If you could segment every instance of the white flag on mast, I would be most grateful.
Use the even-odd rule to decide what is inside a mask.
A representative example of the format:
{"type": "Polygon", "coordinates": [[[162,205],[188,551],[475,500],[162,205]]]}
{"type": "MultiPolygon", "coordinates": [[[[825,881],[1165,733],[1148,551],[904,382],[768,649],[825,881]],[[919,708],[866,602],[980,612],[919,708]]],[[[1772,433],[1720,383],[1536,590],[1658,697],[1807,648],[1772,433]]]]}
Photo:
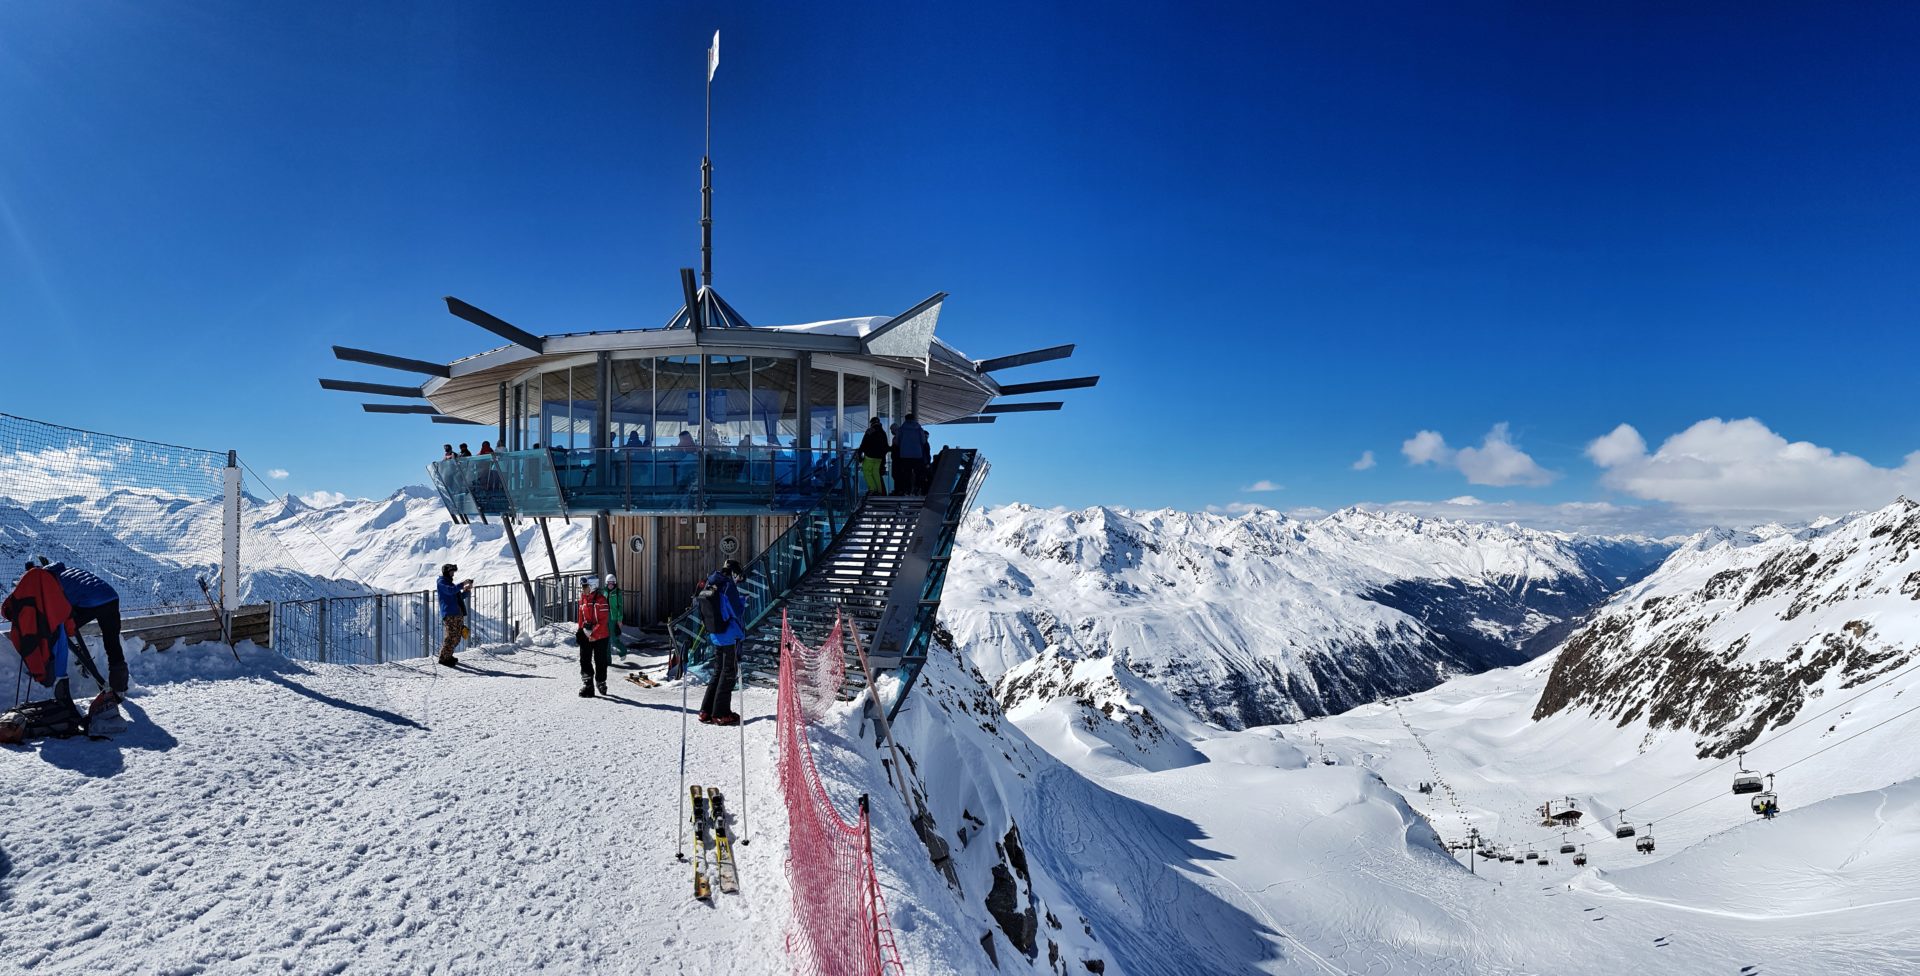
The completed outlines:
{"type": "Polygon", "coordinates": [[[719,31],[715,30],[711,46],[708,52],[708,82],[713,79],[720,57],[719,49],[720,39],[719,31]]]}

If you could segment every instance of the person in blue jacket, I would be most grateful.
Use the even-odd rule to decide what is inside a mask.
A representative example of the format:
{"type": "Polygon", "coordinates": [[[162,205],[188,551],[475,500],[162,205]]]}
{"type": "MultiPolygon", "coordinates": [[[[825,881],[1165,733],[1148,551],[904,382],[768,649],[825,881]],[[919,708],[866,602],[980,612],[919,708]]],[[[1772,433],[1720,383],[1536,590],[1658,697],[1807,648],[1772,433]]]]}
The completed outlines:
{"type": "Polygon", "coordinates": [[[458,567],[454,564],[446,564],[441,567],[441,574],[435,586],[445,635],[438,659],[439,664],[451,667],[458,664],[452,650],[468,633],[465,625],[467,614],[466,599],[473,586],[472,578],[455,584],[453,577],[458,567]]]}
{"type": "Polygon", "coordinates": [[[740,643],[744,637],[745,605],[736,582],[745,576],[744,569],[738,561],[729,559],[722,568],[711,575],[698,598],[704,627],[714,651],[714,671],[705,693],[698,718],[704,724],[733,725],[740,721],[740,716],[732,710],[732,696],[738,676],[740,643]]]}
{"type": "Polygon", "coordinates": [[[85,569],[67,567],[63,562],[48,563],[44,556],[38,558],[43,567],[58,579],[62,591],[72,608],[72,637],[84,654],[85,645],[79,634],[80,628],[91,622],[99,622],[109,663],[108,676],[109,687],[116,697],[123,697],[128,687],[129,673],[120,636],[122,624],[118,592],[109,584],[85,569]]]}

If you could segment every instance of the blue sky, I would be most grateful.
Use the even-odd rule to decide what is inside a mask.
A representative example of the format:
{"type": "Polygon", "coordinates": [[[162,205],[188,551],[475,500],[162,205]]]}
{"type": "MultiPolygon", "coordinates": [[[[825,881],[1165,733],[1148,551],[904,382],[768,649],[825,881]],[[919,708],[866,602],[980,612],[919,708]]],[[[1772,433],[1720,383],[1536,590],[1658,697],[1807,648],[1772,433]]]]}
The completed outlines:
{"type": "Polygon", "coordinates": [[[321,374],[403,382],[404,375],[334,362],[333,342],[443,361],[494,344],[439,302],[452,293],[537,332],[657,325],[679,306],[676,269],[696,263],[703,50],[715,27],[725,38],[715,92],[716,286],[758,324],[897,312],[938,289],[950,292],[941,334],[975,357],[1074,340],[1075,359],[1002,376],[1104,375],[1064,411],[953,431],[996,461],[987,502],[1320,510],[1361,501],[1568,525],[1665,528],[1880,505],[1920,481],[1920,421],[1912,403],[1920,260],[1919,8],[1908,5],[1601,5],[1116,5],[1098,14],[1049,5],[546,5],[457,3],[14,2],[0,7],[0,321],[11,350],[0,411],[241,453],[288,491],[380,495],[414,481],[451,428],[360,413],[356,398],[317,389],[321,374]]]}

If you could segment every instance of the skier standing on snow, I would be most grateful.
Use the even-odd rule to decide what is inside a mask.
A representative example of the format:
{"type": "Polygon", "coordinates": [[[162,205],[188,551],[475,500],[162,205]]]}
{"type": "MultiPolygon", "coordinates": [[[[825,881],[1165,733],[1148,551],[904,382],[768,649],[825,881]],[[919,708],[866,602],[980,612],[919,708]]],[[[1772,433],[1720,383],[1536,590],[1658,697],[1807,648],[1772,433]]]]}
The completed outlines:
{"type": "Polygon", "coordinates": [[[745,606],[736,584],[745,574],[738,560],[728,560],[722,568],[711,575],[697,599],[707,636],[714,649],[714,673],[705,693],[698,717],[703,724],[734,725],[740,721],[740,716],[732,710],[731,702],[739,667],[739,643],[744,637],[745,606]]]}
{"type": "Polygon", "coordinates": [[[469,579],[456,584],[452,579],[458,567],[454,564],[444,564],[441,569],[441,574],[436,586],[440,613],[443,619],[445,637],[439,654],[438,663],[450,667],[458,664],[452,650],[469,634],[466,627],[467,608],[466,601],[474,582],[469,579]]]}
{"type": "Polygon", "coordinates": [[[607,598],[600,590],[598,580],[590,576],[584,579],[576,620],[578,625],[576,639],[580,648],[580,667],[582,679],[580,697],[587,698],[607,694],[607,674],[610,661],[608,642],[610,609],[607,598]]]}

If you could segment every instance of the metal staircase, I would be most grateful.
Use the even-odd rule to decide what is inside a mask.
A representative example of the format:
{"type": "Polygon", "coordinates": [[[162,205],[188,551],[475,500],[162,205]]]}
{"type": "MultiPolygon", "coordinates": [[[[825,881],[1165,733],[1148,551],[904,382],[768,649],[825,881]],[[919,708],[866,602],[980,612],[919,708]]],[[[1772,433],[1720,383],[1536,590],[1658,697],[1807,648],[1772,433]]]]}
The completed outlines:
{"type": "MultiPolygon", "coordinates": [[[[741,584],[749,622],[742,661],[742,680],[772,683],[777,678],[781,610],[801,641],[814,645],[826,638],[837,616],[857,627],[874,672],[895,671],[901,683],[888,712],[896,715],[925,662],[957,529],[989,467],[975,450],[947,448],[935,460],[927,496],[866,496],[851,513],[826,506],[803,515],[747,567],[747,579],[741,584]]],[[[691,612],[675,620],[670,629],[678,646],[693,647],[699,634],[698,616],[691,612]]],[[[846,694],[850,697],[864,685],[865,677],[849,641],[846,694]]]]}
{"type": "MultiPolygon", "coordinates": [[[[787,593],[781,604],[797,638],[813,646],[825,639],[840,614],[858,628],[863,640],[871,640],[885,613],[891,590],[904,561],[925,500],[915,496],[869,496],[836,539],[821,561],[787,593]]],[[[743,671],[758,677],[762,671],[770,677],[778,666],[779,621],[777,612],[750,632],[743,658],[743,671]]],[[[851,689],[864,684],[855,667],[848,672],[851,689]]]]}

